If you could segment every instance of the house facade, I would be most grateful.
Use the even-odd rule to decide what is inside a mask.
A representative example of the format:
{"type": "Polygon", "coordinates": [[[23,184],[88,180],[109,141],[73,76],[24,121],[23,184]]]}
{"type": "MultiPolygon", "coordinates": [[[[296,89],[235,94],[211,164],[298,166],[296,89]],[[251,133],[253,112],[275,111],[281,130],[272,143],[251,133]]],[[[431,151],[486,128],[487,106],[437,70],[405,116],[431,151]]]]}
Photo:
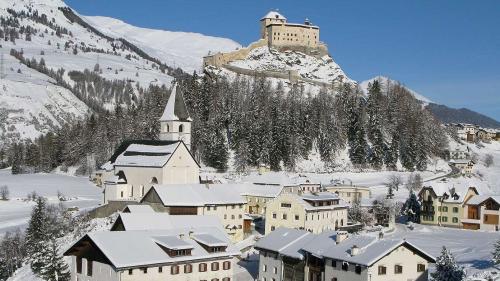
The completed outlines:
{"type": "Polygon", "coordinates": [[[329,192],[335,193],[342,199],[349,204],[356,202],[362,202],[363,200],[371,198],[371,193],[370,188],[366,187],[359,186],[343,185],[332,185],[328,186],[324,186],[324,189],[329,192]]]}
{"type": "Polygon", "coordinates": [[[228,240],[224,233],[216,228],[205,228],[198,230],[194,227],[189,230],[181,229],[174,229],[155,231],[104,231],[87,234],[68,249],[63,255],[71,257],[71,280],[99,281],[103,280],[120,281],[150,280],[154,281],[167,280],[209,280],[230,281],[234,277],[233,269],[236,263],[235,257],[241,254],[228,240]]]}
{"type": "Polygon", "coordinates": [[[157,211],[165,212],[171,215],[204,215],[213,216],[219,218],[228,236],[234,241],[242,241],[250,231],[248,222],[249,218],[245,216],[246,201],[239,193],[234,184],[185,184],[183,185],[153,185],[140,202],[143,204],[147,204],[157,211]]]}
{"type": "Polygon", "coordinates": [[[467,159],[453,159],[449,161],[449,165],[453,168],[457,169],[462,175],[471,175],[473,171],[473,166],[474,168],[475,163],[473,160],[467,159]]]}
{"type": "Polygon", "coordinates": [[[462,220],[463,228],[476,230],[499,231],[500,227],[500,196],[477,196],[472,198],[466,203],[464,211],[464,216],[462,220]]]}
{"type": "Polygon", "coordinates": [[[408,241],[396,239],[380,239],[372,236],[356,235],[351,237],[345,232],[328,231],[320,234],[313,234],[303,230],[280,228],[260,240],[255,246],[260,255],[259,266],[259,280],[263,281],[282,280],[288,281],[355,280],[365,281],[378,280],[417,280],[421,281],[428,280],[428,268],[436,259],[408,241]]]}
{"type": "Polygon", "coordinates": [[[431,186],[423,187],[421,191],[419,192],[418,197],[422,207],[420,220],[421,224],[445,226],[450,227],[463,228],[462,219],[464,216],[466,203],[470,199],[478,195],[477,189],[473,187],[465,188],[456,188],[451,186],[447,183],[436,183],[431,186]]]}
{"type": "Polygon", "coordinates": [[[302,194],[284,193],[268,203],[266,207],[265,233],[269,233],[280,227],[302,229],[316,233],[320,233],[326,230],[334,230],[347,225],[347,211],[348,205],[335,194],[327,192],[321,192],[319,193],[304,193],[302,194]]]}

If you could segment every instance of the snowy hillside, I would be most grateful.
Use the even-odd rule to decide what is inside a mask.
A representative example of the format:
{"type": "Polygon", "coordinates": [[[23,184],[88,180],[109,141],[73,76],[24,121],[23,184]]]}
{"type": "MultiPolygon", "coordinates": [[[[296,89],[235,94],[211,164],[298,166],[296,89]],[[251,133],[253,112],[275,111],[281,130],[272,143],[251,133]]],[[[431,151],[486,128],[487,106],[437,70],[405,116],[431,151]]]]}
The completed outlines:
{"type": "MultiPolygon", "coordinates": [[[[359,84],[364,93],[367,94],[368,92],[368,85],[376,80],[380,82],[384,88],[388,86],[386,85],[393,84],[399,83],[398,82],[387,77],[383,76],[376,76],[376,77],[366,80],[360,83],[359,84]]],[[[420,94],[407,87],[404,87],[411,92],[416,99],[421,101],[426,105],[433,102],[431,100],[420,94]]]]}
{"type": "Polygon", "coordinates": [[[135,27],[120,20],[112,18],[95,16],[88,16],[84,18],[91,24],[105,34],[117,38],[124,38],[136,45],[149,54],[160,59],[169,65],[179,67],[188,73],[195,71],[200,71],[202,67],[202,58],[209,53],[224,52],[229,52],[241,47],[241,45],[229,39],[207,36],[199,33],[181,32],[176,32],[135,27]]]}

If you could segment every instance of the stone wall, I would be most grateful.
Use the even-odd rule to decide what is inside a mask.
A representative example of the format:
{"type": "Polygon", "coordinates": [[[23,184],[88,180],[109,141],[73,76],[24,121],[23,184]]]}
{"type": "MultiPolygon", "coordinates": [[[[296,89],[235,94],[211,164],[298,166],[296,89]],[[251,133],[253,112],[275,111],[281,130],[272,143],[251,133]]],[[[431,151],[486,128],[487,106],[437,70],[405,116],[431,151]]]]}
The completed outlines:
{"type": "Polygon", "coordinates": [[[212,55],[207,56],[203,58],[203,63],[204,67],[209,66],[213,66],[220,67],[223,65],[227,64],[232,61],[245,59],[252,50],[260,47],[267,46],[268,42],[264,39],[261,39],[251,44],[247,47],[232,52],[226,53],[219,53],[212,55]]]}
{"type": "Polygon", "coordinates": [[[135,201],[110,201],[106,204],[101,206],[94,209],[90,211],[89,212],[88,214],[91,219],[98,218],[104,218],[109,216],[116,212],[120,212],[128,205],[139,205],[139,203],[135,201]]]}

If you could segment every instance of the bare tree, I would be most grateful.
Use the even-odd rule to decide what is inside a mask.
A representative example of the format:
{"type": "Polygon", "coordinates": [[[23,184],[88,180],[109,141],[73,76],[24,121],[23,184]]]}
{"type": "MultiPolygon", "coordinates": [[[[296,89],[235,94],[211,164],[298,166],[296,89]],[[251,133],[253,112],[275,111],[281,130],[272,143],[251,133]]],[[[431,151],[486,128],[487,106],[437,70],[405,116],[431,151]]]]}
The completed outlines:
{"type": "Polygon", "coordinates": [[[386,184],[387,187],[397,191],[399,190],[399,186],[403,183],[400,175],[396,173],[394,173],[390,175],[386,184]]]}
{"type": "Polygon", "coordinates": [[[410,193],[413,192],[420,190],[422,188],[423,182],[421,175],[418,173],[413,173],[409,175],[407,181],[404,187],[410,191],[410,193]]]}
{"type": "Polygon", "coordinates": [[[4,185],[0,187],[0,199],[5,201],[8,200],[9,200],[9,190],[7,185],[4,185]]]}
{"type": "Polygon", "coordinates": [[[492,166],[494,163],[493,156],[491,154],[487,154],[484,159],[485,166],[488,167],[492,166]]]}

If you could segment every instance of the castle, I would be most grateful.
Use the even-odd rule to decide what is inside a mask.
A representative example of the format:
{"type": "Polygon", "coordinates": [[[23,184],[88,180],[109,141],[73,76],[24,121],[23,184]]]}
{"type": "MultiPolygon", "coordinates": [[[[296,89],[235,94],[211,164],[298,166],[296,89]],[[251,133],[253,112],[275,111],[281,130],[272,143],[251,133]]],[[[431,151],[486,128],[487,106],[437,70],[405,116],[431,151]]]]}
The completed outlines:
{"type": "Polygon", "coordinates": [[[307,18],[303,24],[295,23],[288,23],[286,18],[277,11],[271,11],[260,19],[261,31],[261,37],[258,41],[254,42],[247,47],[239,49],[235,51],[227,53],[222,53],[210,54],[204,58],[204,67],[211,66],[220,67],[226,65],[232,61],[245,59],[252,50],[261,47],[267,46],[281,51],[288,50],[293,50],[302,52],[311,55],[320,57],[328,54],[327,46],[319,40],[320,35],[318,26],[313,25],[307,18]]]}

